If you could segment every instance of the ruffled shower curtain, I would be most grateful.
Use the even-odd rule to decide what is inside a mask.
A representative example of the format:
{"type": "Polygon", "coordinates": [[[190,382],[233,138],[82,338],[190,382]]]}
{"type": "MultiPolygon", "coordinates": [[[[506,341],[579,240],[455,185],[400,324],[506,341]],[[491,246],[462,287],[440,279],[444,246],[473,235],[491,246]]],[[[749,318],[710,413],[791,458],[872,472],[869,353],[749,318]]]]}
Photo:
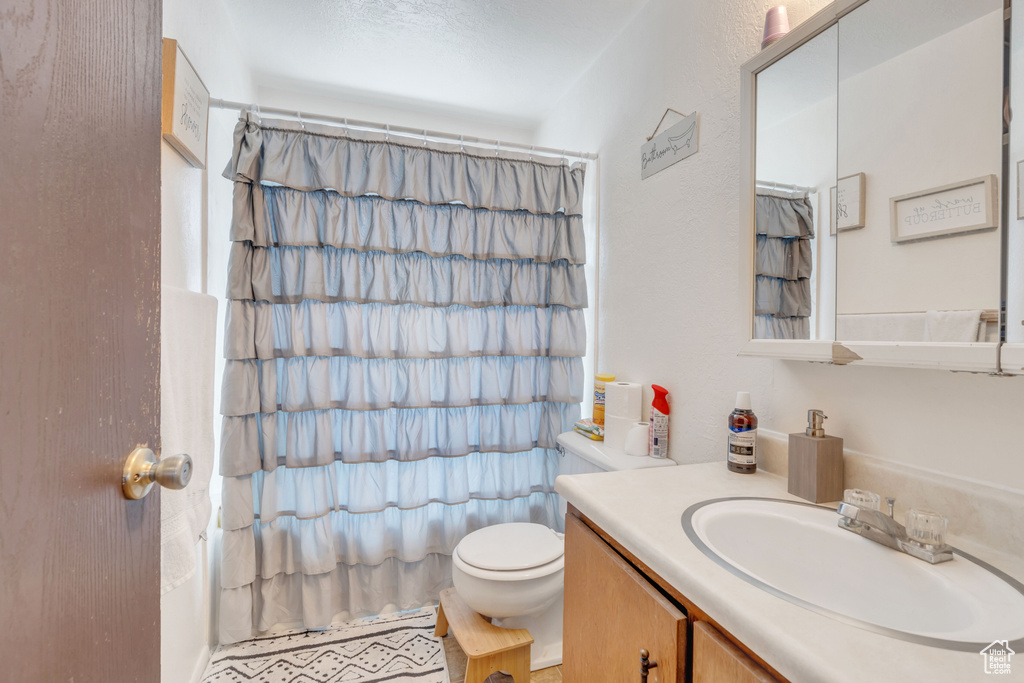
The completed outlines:
{"type": "Polygon", "coordinates": [[[811,240],[814,236],[812,205],[807,196],[781,197],[770,194],[758,194],[755,198],[755,222],[756,238],[755,261],[755,300],[754,337],[758,339],[810,339],[810,334],[812,255],[811,240]]]}
{"type": "Polygon", "coordinates": [[[337,618],[431,604],[451,579],[451,553],[463,535],[489,524],[524,520],[559,527],[554,481],[558,468],[555,437],[578,420],[582,397],[586,294],[582,217],[583,167],[469,153],[455,147],[404,145],[331,127],[267,120],[246,112],[236,128],[234,155],[225,175],[235,182],[222,407],[223,542],[219,640],[233,643],[275,626],[321,628],[337,618]]]}

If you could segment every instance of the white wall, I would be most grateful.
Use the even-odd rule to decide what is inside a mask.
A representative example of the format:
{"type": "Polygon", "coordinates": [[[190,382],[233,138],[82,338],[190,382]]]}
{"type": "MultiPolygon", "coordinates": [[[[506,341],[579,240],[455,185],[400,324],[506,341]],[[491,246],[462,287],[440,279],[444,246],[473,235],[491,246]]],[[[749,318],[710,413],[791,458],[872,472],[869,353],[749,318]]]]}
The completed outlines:
{"type": "MultiPolygon", "coordinates": [[[[223,202],[216,193],[207,193],[208,181],[216,182],[229,153],[217,153],[227,144],[230,151],[230,133],[235,115],[213,110],[208,133],[208,166],[205,171],[193,168],[165,142],[162,146],[162,195],[161,286],[182,288],[223,297],[224,288],[208,273],[219,254],[209,248],[211,233],[227,230],[223,220],[223,202]]],[[[183,0],[165,0],[163,7],[163,35],[177,40],[213,97],[244,100],[250,98],[253,90],[248,69],[239,56],[241,52],[231,31],[221,1],[183,0]]],[[[161,596],[161,666],[163,683],[187,683],[198,680],[208,660],[211,634],[209,619],[211,599],[209,552],[205,540],[196,545],[197,571],[189,581],[161,596]]],[[[216,475],[211,488],[217,510],[220,489],[216,475]]],[[[209,427],[219,435],[219,425],[209,427]]],[[[211,526],[216,527],[215,513],[211,526]]],[[[230,218],[230,197],[227,212],[230,218]]]]}
{"type": "MultiPolygon", "coordinates": [[[[537,144],[593,150],[601,154],[601,278],[599,367],[628,380],[661,384],[673,391],[671,457],[681,462],[725,460],[726,420],[737,390],[749,390],[762,427],[786,433],[804,429],[807,408],[822,408],[830,417],[827,430],[846,439],[846,447],[884,458],[1024,490],[1024,456],[1013,416],[1024,403],[1024,380],[932,371],[827,365],[736,357],[744,339],[743,306],[746,278],[738,254],[744,236],[739,233],[739,66],[758,51],[764,12],[771,3],[754,0],[651,0],[557,105],[538,131],[537,144]],[[645,181],[640,181],[639,147],[667,107],[700,113],[700,152],[645,181]]],[[[795,25],[825,4],[824,0],[788,1],[791,24],[795,25]]]]}
{"type": "Polygon", "coordinates": [[[258,105],[265,107],[277,107],[394,126],[401,126],[466,136],[527,144],[532,144],[533,131],[492,121],[489,117],[467,112],[460,113],[443,110],[413,110],[401,106],[337,97],[330,94],[262,86],[257,91],[258,105]]]}

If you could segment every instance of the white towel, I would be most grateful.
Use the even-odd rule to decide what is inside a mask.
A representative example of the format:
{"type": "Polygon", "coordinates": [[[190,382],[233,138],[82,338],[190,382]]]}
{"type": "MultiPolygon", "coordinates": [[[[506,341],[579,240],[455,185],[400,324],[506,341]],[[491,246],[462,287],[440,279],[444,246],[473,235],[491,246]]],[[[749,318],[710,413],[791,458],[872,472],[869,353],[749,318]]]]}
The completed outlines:
{"type": "Polygon", "coordinates": [[[215,347],[218,302],[215,297],[164,286],[161,296],[161,456],[186,453],[193,459],[193,473],[189,486],[179,491],[165,489],[161,491],[161,594],[166,593],[189,579],[197,569],[196,547],[209,522],[212,507],[209,491],[214,459],[213,402],[215,347]]]}
{"type": "Polygon", "coordinates": [[[959,311],[927,311],[926,316],[926,331],[925,340],[931,342],[971,342],[984,341],[984,329],[980,318],[982,310],[961,310],[959,311]]]}
{"type": "Polygon", "coordinates": [[[892,314],[840,314],[836,316],[836,339],[847,342],[882,341],[905,341],[914,342],[925,341],[926,314],[922,313],[894,313],[892,314]]]}

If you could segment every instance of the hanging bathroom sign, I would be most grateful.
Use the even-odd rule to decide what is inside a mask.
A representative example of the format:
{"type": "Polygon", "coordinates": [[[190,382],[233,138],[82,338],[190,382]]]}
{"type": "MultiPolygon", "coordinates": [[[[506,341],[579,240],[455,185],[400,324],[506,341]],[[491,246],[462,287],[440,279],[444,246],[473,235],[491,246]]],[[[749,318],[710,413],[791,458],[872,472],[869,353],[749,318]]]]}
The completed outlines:
{"type": "Polygon", "coordinates": [[[693,112],[682,120],[652,138],[641,146],[641,178],[645,179],[690,156],[698,151],[699,133],[698,128],[697,113],[693,112]]]}
{"type": "Polygon", "coordinates": [[[193,167],[202,169],[206,167],[208,113],[210,97],[209,92],[176,41],[164,37],[162,59],[163,82],[162,87],[162,135],[193,167]]]}

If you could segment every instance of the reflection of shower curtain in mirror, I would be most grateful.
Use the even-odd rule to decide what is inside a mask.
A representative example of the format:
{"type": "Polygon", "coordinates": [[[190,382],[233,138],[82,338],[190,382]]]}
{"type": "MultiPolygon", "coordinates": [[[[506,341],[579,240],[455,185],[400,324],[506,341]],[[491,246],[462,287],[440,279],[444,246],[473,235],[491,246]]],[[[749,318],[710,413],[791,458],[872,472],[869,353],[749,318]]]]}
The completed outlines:
{"type": "Polygon", "coordinates": [[[755,306],[754,337],[758,339],[810,339],[810,333],[812,250],[810,241],[814,236],[812,207],[805,193],[795,197],[781,197],[768,193],[756,195],[755,306]]]}

